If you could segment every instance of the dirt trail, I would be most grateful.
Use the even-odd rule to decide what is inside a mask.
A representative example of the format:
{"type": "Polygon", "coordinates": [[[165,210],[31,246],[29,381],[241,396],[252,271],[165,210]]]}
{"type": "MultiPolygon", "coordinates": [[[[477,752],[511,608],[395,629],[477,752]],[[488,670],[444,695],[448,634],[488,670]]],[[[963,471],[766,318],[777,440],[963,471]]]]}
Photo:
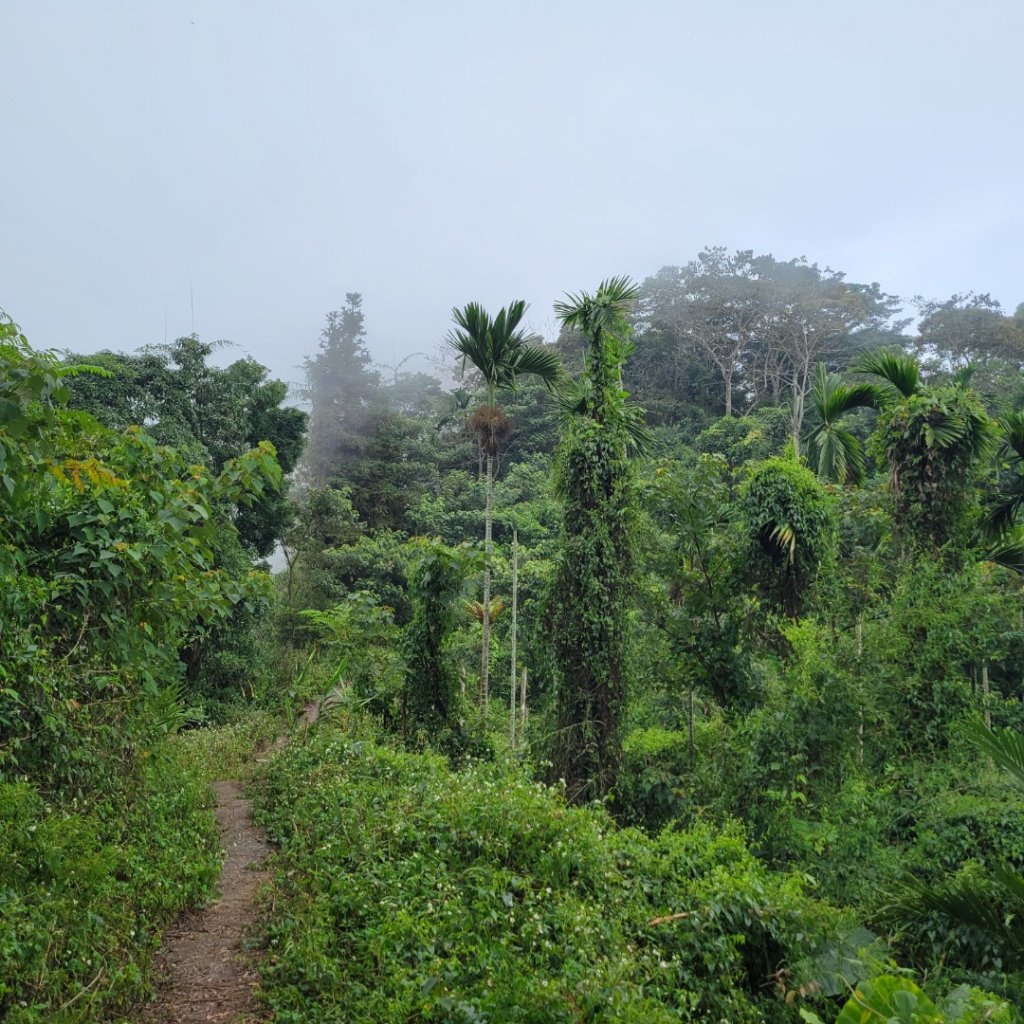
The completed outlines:
{"type": "MultiPolygon", "coordinates": [[[[261,867],[271,848],[262,832],[252,822],[252,802],[244,797],[244,783],[235,778],[212,784],[217,797],[216,817],[225,854],[220,876],[220,898],[204,910],[186,915],[164,933],[164,943],[158,957],[158,982],[155,1001],[145,1008],[141,1019],[149,1024],[252,1024],[265,1019],[256,1001],[255,990],[259,977],[254,959],[241,946],[257,925],[256,891],[268,875],[261,867]]],[[[295,722],[294,734],[303,738],[320,713],[320,703],[308,704],[295,722]]],[[[291,739],[286,733],[278,737],[257,763],[263,763],[291,739]]]]}
{"type": "Polygon", "coordinates": [[[256,923],[255,891],[267,875],[258,868],[269,852],[268,843],[251,821],[251,802],[243,796],[243,784],[236,779],[213,783],[218,802],[215,812],[226,854],[220,878],[221,897],[207,909],[187,916],[166,932],[159,960],[159,983],[156,1002],[145,1008],[142,1021],[164,1024],[233,1024],[259,1020],[259,1010],[253,993],[258,979],[254,963],[242,952],[243,937],[256,923]]]}

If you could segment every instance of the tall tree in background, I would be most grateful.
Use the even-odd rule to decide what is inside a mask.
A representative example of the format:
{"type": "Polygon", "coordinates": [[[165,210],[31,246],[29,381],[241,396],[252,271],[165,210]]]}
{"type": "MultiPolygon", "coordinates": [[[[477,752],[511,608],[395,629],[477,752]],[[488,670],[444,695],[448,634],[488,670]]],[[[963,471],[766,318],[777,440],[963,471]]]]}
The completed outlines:
{"type": "Polygon", "coordinates": [[[621,754],[620,729],[627,691],[627,643],[632,564],[631,541],[634,483],[628,454],[634,422],[621,382],[622,368],[632,349],[626,317],[640,290],[625,277],[604,281],[595,294],[572,295],[554,308],[565,326],[578,329],[588,340],[586,366],[575,410],[570,416],[557,461],[557,483],[563,502],[563,541],[554,587],[554,645],[558,679],[557,724],[552,753],[552,777],[564,780],[568,799],[577,803],[608,794],[616,782],[621,754]]]}
{"type": "Polygon", "coordinates": [[[899,300],[882,292],[877,284],[863,285],[846,283],[844,274],[827,268],[823,270],[801,258],[782,263],[768,256],[755,261],[760,278],[764,281],[770,304],[770,321],[766,326],[765,343],[781,353],[780,374],[790,394],[791,430],[795,447],[799,453],[807,397],[814,384],[814,366],[820,361],[848,366],[852,353],[863,347],[863,339],[877,344],[878,334],[897,313],[899,300]]]}
{"type": "Polygon", "coordinates": [[[749,360],[751,347],[764,315],[761,287],[755,274],[753,251],[747,250],[730,255],[724,247],[705,248],[696,259],[682,267],[666,267],[643,284],[639,317],[661,332],[676,339],[677,361],[685,349],[699,354],[713,365],[722,381],[724,415],[733,416],[735,386],[749,360]]]}
{"type": "MultiPolygon", "coordinates": [[[[653,358],[664,368],[660,379],[676,379],[677,397],[684,400],[685,387],[678,369],[688,365],[686,376],[691,382],[711,369],[721,382],[722,404],[704,395],[704,414],[732,416],[739,400],[748,408],[781,403],[790,396],[791,434],[799,447],[807,395],[812,387],[814,364],[825,360],[831,369],[847,367],[862,348],[890,343],[909,321],[893,321],[899,310],[899,300],[882,292],[877,285],[848,284],[843,274],[808,263],[804,258],[783,261],[745,249],[730,253],[723,247],[710,247],[683,267],[666,267],[644,282],[636,320],[646,348],[649,337],[660,350],[639,353],[640,365],[653,358]]],[[[647,398],[647,379],[639,377],[644,386],[642,397],[647,398]]]]}
{"type": "Polygon", "coordinates": [[[911,343],[924,371],[936,379],[946,376],[952,377],[970,365],[972,372],[971,385],[985,398],[986,404],[1002,413],[1021,406],[1021,368],[1024,363],[1024,319],[1019,308],[1015,316],[1004,315],[1000,303],[988,295],[968,292],[953,295],[946,301],[915,299],[914,303],[921,318],[918,324],[918,333],[911,343]]]}
{"type": "Polygon", "coordinates": [[[312,486],[325,486],[337,479],[347,480],[347,469],[365,450],[367,418],[380,384],[379,375],[370,368],[371,358],[366,346],[362,299],[360,293],[347,293],[345,306],[327,314],[317,354],[305,361],[306,384],[303,393],[310,405],[309,439],[304,460],[312,486]]]}
{"type": "MultiPolygon", "coordinates": [[[[131,426],[140,426],[159,443],[175,447],[189,462],[203,465],[215,473],[221,472],[228,461],[268,440],[273,444],[283,474],[291,473],[301,453],[308,418],[303,411],[282,404],[288,395],[286,383],[268,378],[268,370],[250,358],[238,360],[223,369],[208,363],[218,345],[205,342],[193,335],[163,346],[152,346],[135,355],[107,352],[71,358],[107,369],[111,376],[103,379],[82,375],[70,380],[70,407],[88,411],[105,426],[119,433],[131,426]]],[[[256,501],[239,507],[234,518],[240,541],[250,554],[269,556],[288,521],[287,488],[266,490],[256,501]]]]}
{"type": "Polygon", "coordinates": [[[475,433],[486,459],[485,545],[482,614],[482,644],[480,682],[480,701],[482,709],[486,710],[489,690],[490,602],[493,514],[494,460],[511,431],[511,422],[497,403],[498,390],[515,390],[517,376],[532,374],[552,386],[561,373],[559,360],[553,351],[533,343],[535,338],[520,327],[526,308],[526,303],[518,299],[502,310],[492,319],[479,303],[470,303],[462,309],[453,308],[452,314],[455,326],[448,335],[449,344],[462,360],[463,371],[468,361],[482,375],[486,392],[486,402],[477,408],[469,420],[469,427],[475,433]]]}
{"type": "Polygon", "coordinates": [[[915,352],[928,368],[956,371],[969,364],[977,367],[993,360],[1007,360],[1019,366],[1024,359],[1024,326],[1018,318],[1004,315],[1000,303],[989,295],[969,292],[953,295],[946,301],[931,300],[927,302],[918,296],[914,301],[921,319],[918,325],[918,335],[913,342],[915,352]]]}

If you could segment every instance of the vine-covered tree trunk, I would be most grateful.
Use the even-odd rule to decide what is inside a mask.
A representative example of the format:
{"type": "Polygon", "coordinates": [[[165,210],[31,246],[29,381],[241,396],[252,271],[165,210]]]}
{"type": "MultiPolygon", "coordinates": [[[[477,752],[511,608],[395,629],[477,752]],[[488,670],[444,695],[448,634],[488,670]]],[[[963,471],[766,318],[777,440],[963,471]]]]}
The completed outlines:
{"type": "Polygon", "coordinates": [[[631,593],[633,478],[627,453],[633,420],[621,382],[621,367],[631,352],[625,314],[637,292],[626,279],[604,282],[593,297],[585,294],[558,308],[564,325],[578,328],[589,338],[585,382],[566,430],[558,460],[558,481],[563,503],[563,539],[553,592],[555,665],[557,676],[557,724],[552,750],[552,777],[565,783],[567,799],[577,803],[607,795],[616,783],[621,756],[621,727],[628,686],[628,616],[631,593]]]}
{"type": "Polygon", "coordinates": [[[486,458],[485,540],[482,615],[482,638],[480,684],[480,708],[483,715],[487,712],[489,697],[489,670],[491,607],[491,580],[493,509],[493,456],[489,451],[486,458]]]}
{"type": "Polygon", "coordinates": [[[552,760],[554,778],[564,780],[569,801],[580,802],[604,796],[615,786],[622,747],[619,729],[627,693],[627,623],[630,561],[627,527],[623,514],[630,504],[631,481],[619,445],[609,439],[597,423],[578,424],[564,454],[563,472],[566,491],[563,548],[557,575],[554,640],[558,677],[557,724],[552,760]]]}

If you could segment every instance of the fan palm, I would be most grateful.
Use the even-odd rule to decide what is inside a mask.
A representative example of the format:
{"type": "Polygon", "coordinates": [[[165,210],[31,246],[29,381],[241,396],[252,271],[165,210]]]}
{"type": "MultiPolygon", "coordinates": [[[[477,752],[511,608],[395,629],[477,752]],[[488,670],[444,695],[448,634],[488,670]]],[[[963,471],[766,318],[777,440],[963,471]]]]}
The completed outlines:
{"type": "Polygon", "coordinates": [[[470,424],[486,457],[485,551],[484,565],[480,702],[485,711],[488,701],[490,634],[492,529],[493,525],[493,461],[510,431],[509,420],[497,404],[498,390],[514,390],[518,376],[532,373],[552,388],[561,376],[561,367],[556,353],[535,343],[537,339],[520,326],[526,310],[526,303],[517,299],[492,319],[479,303],[471,302],[461,309],[454,307],[452,314],[455,326],[448,334],[447,342],[461,359],[463,371],[469,363],[482,375],[488,399],[472,416],[470,424]]]}
{"type": "Polygon", "coordinates": [[[850,432],[839,426],[840,419],[853,409],[862,407],[879,408],[885,401],[886,392],[881,385],[870,383],[845,384],[838,374],[828,372],[824,363],[818,363],[815,368],[814,382],[811,393],[811,405],[819,423],[808,435],[808,447],[820,478],[843,484],[859,484],[863,482],[865,471],[864,453],[860,441],[850,432]]]}

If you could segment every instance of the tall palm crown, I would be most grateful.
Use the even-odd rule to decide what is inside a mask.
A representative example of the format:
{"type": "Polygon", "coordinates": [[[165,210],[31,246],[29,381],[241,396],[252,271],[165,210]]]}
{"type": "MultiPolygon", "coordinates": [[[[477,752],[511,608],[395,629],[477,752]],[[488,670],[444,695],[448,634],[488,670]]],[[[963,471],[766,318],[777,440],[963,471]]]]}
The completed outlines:
{"type": "Polygon", "coordinates": [[[595,294],[585,293],[567,295],[567,301],[555,303],[554,309],[564,326],[580,331],[588,341],[589,351],[587,369],[592,389],[590,396],[590,413],[600,420],[622,405],[621,390],[621,367],[635,347],[628,339],[626,316],[640,293],[640,288],[627,277],[623,276],[602,281],[595,294]],[[602,359],[602,348],[611,341],[615,349],[602,359]],[[612,366],[619,366],[617,379],[608,378],[608,368],[612,366]]]}
{"type": "Polygon", "coordinates": [[[878,408],[884,400],[883,386],[869,383],[846,384],[838,374],[828,372],[825,363],[818,363],[815,368],[814,383],[810,394],[811,406],[818,422],[808,436],[808,450],[820,478],[843,484],[862,484],[865,476],[865,463],[863,449],[858,438],[838,424],[842,417],[857,408],[867,407],[878,408]]]}
{"type": "Polygon", "coordinates": [[[514,390],[517,377],[524,374],[536,375],[549,385],[554,384],[562,371],[556,353],[534,343],[539,339],[519,327],[526,310],[526,302],[517,299],[492,319],[479,303],[471,302],[462,309],[453,308],[452,315],[456,326],[448,333],[448,343],[462,359],[463,370],[468,361],[482,374],[488,393],[488,403],[494,405],[497,390],[514,390]]]}

